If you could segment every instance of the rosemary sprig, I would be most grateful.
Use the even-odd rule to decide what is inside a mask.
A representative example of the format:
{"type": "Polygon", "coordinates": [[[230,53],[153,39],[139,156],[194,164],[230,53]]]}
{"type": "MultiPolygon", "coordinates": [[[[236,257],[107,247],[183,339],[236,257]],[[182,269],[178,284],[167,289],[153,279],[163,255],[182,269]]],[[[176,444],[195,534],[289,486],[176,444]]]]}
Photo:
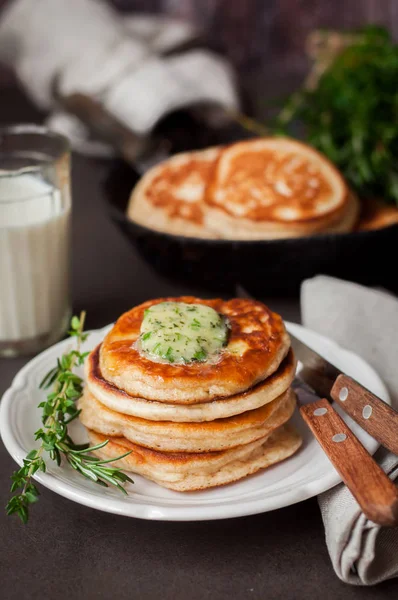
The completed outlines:
{"type": "Polygon", "coordinates": [[[39,491],[31,480],[37,471],[46,472],[46,464],[42,453],[47,452],[50,458],[60,465],[63,458],[74,469],[85,477],[105,487],[111,484],[127,495],[123,485],[127,482],[134,482],[118,468],[105,466],[109,463],[127,456],[130,452],[113,459],[102,460],[89,454],[105,446],[109,440],[90,448],[88,444],[76,445],[68,434],[68,426],[80,413],[76,406],[76,401],[81,397],[83,389],[83,380],[73,372],[74,368],[83,364],[88,352],[81,353],[81,344],[88,338],[84,330],[85,313],[81,312],[80,318],[74,316],[71,321],[71,328],[69,335],[76,338],[76,349],[70,351],[57,360],[57,365],[47,373],[40,385],[41,390],[51,388],[46,400],[38,404],[42,411],[42,428],[35,432],[35,439],[41,441],[41,445],[27,454],[23,462],[23,466],[11,476],[12,481],[11,492],[20,491],[11,498],[6,507],[7,515],[17,514],[24,524],[28,521],[30,505],[38,501],[39,491]]]}

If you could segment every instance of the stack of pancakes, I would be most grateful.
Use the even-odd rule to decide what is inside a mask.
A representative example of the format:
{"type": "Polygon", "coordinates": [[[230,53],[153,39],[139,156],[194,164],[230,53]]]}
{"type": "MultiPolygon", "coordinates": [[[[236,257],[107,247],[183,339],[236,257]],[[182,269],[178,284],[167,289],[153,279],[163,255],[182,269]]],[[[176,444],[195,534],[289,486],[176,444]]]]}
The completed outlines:
{"type": "Polygon", "coordinates": [[[247,300],[201,300],[192,296],[148,301],[122,315],[100,345],[92,351],[86,363],[86,389],[80,401],[80,420],[87,428],[90,441],[94,445],[109,439],[109,443],[95,453],[104,458],[114,458],[130,451],[128,456],[113,463],[125,470],[137,473],[168,488],[179,491],[199,490],[232,482],[278,462],[292,455],[301,446],[301,437],[287,424],[295,409],[295,396],[290,386],[295,374],[296,364],[282,319],[261,303],[247,300]],[[227,319],[229,330],[228,342],[216,360],[198,361],[187,364],[174,364],[153,360],[141,352],[137,343],[145,310],[156,304],[166,301],[208,305],[227,319]]]}
{"type": "Polygon", "coordinates": [[[227,146],[176,155],[148,171],[133,190],[127,212],[130,219],[149,228],[183,236],[248,240],[300,237],[329,232],[344,232],[353,230],[358,219],[359,203],[336,168],[322,155],[309,146],[287,138],[264,138],[240,142],[227,146]]]}

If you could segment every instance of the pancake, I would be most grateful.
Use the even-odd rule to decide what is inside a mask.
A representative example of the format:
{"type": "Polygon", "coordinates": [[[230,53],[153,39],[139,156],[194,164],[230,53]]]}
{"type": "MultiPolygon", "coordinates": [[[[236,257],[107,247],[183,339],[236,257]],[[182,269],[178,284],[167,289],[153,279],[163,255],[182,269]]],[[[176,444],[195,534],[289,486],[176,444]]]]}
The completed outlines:
{"type": "Polygon", "coordinates": [[[259,302],[245,299],[233,299],[225,302],[221,299],[207,300],[187,296],[185,297],[150,300],[130,310],[120,317],[112,329],[106,336],[100,348],[100,366],[102,377],[130,395],[162,402],[180,404],[191,404],[209,402],[218,397],[234,395],[245,391],[274,373],[289,351],[290,340],[281,317],[259,302]],[[151,360],[138,351],[136,347],[145,310],[162,302],[181,302],[189,304],[201,304],[212,308],[227,319],[229,327],[229,335],[227,343],[215,362],[210,360],[185,364],[173,364],[151,360]]]}
{"type": "Polygon", "coordinates": [[[351,193],[337,169],[321,154],[308,145],[288,138],[270,137],[237,142],[227,147],[214,147],[206,150],[177,154],[149,170],[141,179],[133,191],[128,204],[127,215],[131,220],[152,229],[177,235],[211,239],[260,240],[308,236],[326,232],[349,232],[355,227],[359,212],[359,204],[355,195],[351,193]]]}
{"type": "Polygon", "coordinates": [[[228,239],[241,240],[270,240],[294,238],[299,238],[332,233],[344,233],[353,231],[358,221],[359,209],[360,205],[358,199],[355,195],[350,193],[343,209],[330,217],[304,222],[291,222],[283,224],[282,222],[255,222],[251,220],[243,218],[238,219],[224,212],[220,211],[213,215],[214,222],[217,223],[218,228],[223,230],[228,239]]]}
{"type": "Polygon", "coordinates": [[[364,199],[362,202],[362,212],[357,228],[359,230],[373,230],[391,226],[391,225],[398,224],[398,207],[389,205],[379,200],[373,199],[364,199]]]}
{"type": "Polygon", "coordinates": [[[123,437],[136,444],[159,451],[196,453],[222,450],[250,443],[266,436],[289,420],[295,408],[296,400],[294,392],[289,390],[272,402],[262,407],[236,416],[209,422],[197,423],[154,422],[126,415],[110,410],[101,403],[86,389],[79,402],[80,420],[87,428],[107,436],[116,437],[123,437]]]}
{"type": "Polygon", "coordinates": [[[291,349],[276,372],[264,381],[251,388],[246,392],[225,398],[217,398],[209,402],[192,405],[178,405],[170,403],[161,403],[130,395],[103,379],[99,364],[99,357],[100,345],[90,353],[85,365],[86,384],[89,391],[105,406],[120,413],[155,421],[192,422],[205,422],[237,415],[246,411],[255,409],[271,402],[287,390],[294,378],[296,369],[296,361],[291,349]]]}
{"type": "MultiPolygon", "coordinates": [[[[167,488],[178,491],[191,491],[205,489],[233,482],[279,462],[289,457],[297,451],[302,442],[301,437],[288,425],[284,425],[268,436],[246,445],[231,449],[217,452],[195,454],[179,453],[163,453],[145,448],[134,444],[124,438],[110,438],[108,444],[93,453],[104,459],[115,458],[130,450],[133,452],[128,456],[111,464],[126,471],[131,471],[147,478],[167,488]]],[[[88,429],[90,444],[98,444],[109,438],[88,429]]]]}
{"type": "Polygon", "coordinates": [[[212,232],[211,221],[208,214],[208,208],[205,203],[205,190],[211,175],[215,160],[220,152],[219,148],[212,148],[204,151],[181,153],[174,156],[149,170],[141,179],[132,192],[128,205],[127,214],[130,219],[144,226],[160,231],[165,231],[179,235],[190,236],[202,238],[219,237],[216,232],[212,232]]]}
{"type": "Polygon", "coordinates": [[[219,211],[213,215],[213,227],[223,232],[223,237],[234,239],[265,239],[304,236],[327,231],[349,231],[354,227],[358,212],[358,201],[350,192],[339,172],[324,156],[305,144],[286,138],[274,137],[245,141],[231,145],[220,153],[210,184],[206,192],[206,202],[219,211]]]}

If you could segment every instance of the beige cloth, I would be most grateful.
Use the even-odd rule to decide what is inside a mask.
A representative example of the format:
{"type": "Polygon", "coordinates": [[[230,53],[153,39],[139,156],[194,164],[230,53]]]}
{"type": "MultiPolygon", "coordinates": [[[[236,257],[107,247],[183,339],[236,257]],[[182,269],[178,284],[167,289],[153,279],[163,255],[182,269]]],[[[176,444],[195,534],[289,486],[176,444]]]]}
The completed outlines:
{"type": "MultiPolygon", "coordinates": [[[[325,276],[318,276],[303,283],[301,293],[302,321],[304,325],[334,340],[343,346],[359,354],[373,366],[389,388],[394,407],[398,409],[398,300],[387,293],[325,276]]],[[[367,519],[346,487],[342,484],[319,496],[319,503],[325,527],[327,545],[336,574],[345,582],[357,585],[371,585],[398,576],[398,528],[390,529],[380,527],[367,519]]],[[[398,478],[398,458],[382,448],[374,456],[393,480],[398,478]]]]}
{"type": "Polygon", "coordinates": [[[54,87],[62,97],[78,92],[94,98],[117,120],[138,134],[147,135],[163,116],[177,109],[200,103],[236,110],[238,103],[234,74],[227,60],[203,48],[165,55],[180,45],[194,40],[199,33],[188,23],[163,16],[135,14],[128,16],[119,14],[102,0],[13,0],[5,9],[0,18],[0,60],[14,69],[29,95],[42,109],[54,111],[47,122],[50,127],[69,137],[75,149],[82,152],[105,156],[112,153],[112,149],[97,141],[90,140],[85,126],[76,118],[61,111],[54,100],[54,87]]]}

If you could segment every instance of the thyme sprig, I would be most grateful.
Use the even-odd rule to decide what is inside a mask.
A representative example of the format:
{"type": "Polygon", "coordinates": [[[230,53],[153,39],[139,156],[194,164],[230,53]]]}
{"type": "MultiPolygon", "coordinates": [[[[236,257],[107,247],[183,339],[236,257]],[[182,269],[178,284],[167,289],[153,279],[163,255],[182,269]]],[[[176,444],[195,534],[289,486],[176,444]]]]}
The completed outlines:
{"type": "Polygon", "coordinates": [[[87,338],[88,334],[84,332],[85,313],[83,311],[79,317],[73,316],[69,336],[76,338],[76,348],[57,359],[57,365],[47,373],[40,385],[41,389],[51,389],[45,401],[41,402],[43,427],[35,431],[35,440],[40,440],[40,446],[27,454],[20,469],[14,472],[12,476],[11,492],[17,492],[9,501],[6,507],[7,515],[17,514],[24,524],[29,520],[29,506],[38,501],[39,491],[31,479],[39,471],[46,472],[46,464],[42,453],[47,452],[51,460],[60,465],[63,459],[80,474],[102,486],[113,485],[126,495],[127,493],[122,484],[132,481],[123,471],[106,465],[127,456],[130,452],[116,458],[105,460],[92,456],[90,453],[105,446],[109,440],[89,448],[89,444],[78,445],[74,443],[68,432],[68,425],[77,418],[81,411],[75,406],[83,391],[83,380],[72,371],[83,364],[88,352],[81,352],[81,345],[87,338]]]}

